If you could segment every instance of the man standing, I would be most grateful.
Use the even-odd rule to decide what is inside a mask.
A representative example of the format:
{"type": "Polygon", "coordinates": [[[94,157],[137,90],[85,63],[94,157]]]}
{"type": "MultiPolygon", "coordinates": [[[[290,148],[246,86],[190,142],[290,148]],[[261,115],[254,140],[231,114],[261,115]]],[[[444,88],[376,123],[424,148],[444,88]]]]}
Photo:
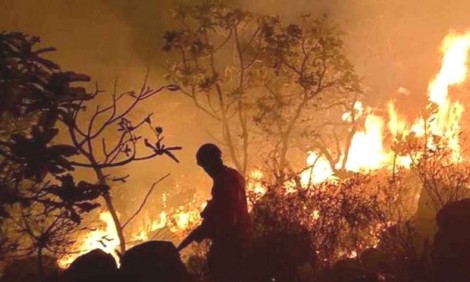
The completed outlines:
{"type": "Polygon", "coordinates": [[[194,241],[200,241],[207,238],[212,240],[207,260],[211,277],[216,281],[239,281],[241,272],[241,262],[251,236],[251,226],[248,212],[244,178],[240,173],[235,170],[224,165],[221,156],[221,151],[215,144],[203,144],[196,154],[197,162],[213,180],[212,192],[212,199],[208,201],[207,205],[200,215],[203,219],[202,223],[185,238],[177,248],[181,250],[194,241]]]}

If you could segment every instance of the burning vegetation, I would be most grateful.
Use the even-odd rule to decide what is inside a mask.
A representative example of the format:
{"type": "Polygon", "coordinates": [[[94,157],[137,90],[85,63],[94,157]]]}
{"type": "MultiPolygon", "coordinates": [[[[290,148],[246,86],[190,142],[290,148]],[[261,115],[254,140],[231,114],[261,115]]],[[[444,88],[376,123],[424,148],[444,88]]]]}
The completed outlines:
{"type": "MultiPolygon", "coordinates": [[[[211,2],[203,5],[180,6],[174,12],[175,28],[165,33],[163,48],[168,57],[165,87],[150,88],[147,77],[140,89],[119,94],[116,88],[108,97],[108,105],[100,98],[105,92],[76,86],[90,81],[89,76],[61,70],[57,64],[41,56],[54,48],[35,48],[40,39],[19,33],[0,33],[0,89],[2,93],[0,142],[1,258],[7,262],[34,256],[41,276],[47,277],[45,258],[51,257],[63,270],[80,256],[97,249],[113,256],[118,266],[127,249],[151,240],[180,241],[202,221],[200,214],[207,203],[197,192],[175,206],[168,198],[179,197],[178,191],[154,192],[166,182],[169,173],[151,185],[133,208],[122,208],[113,198],[133,174],[122,173],[132,163],[164,158],[177,162],[181,146],[165,146],[162,127],[154,125],[152,114],[144,115],[137,108],[164,92],[174,92],[185,96],[216,128],[215,137],[224,148],[226,158],[245,178],[254,231],[252,246],[246,258],[246,281],[294,281],[343,281],[362,278],[366,281],[431,281],[453,268],[444,268],[446,252],[444,223],[450,204],[468,197],[470,168],[465,153],[465,84],[467,79],[470,33],[449,32],[440,46],[440,68],[428,84],[425,104],[414,119],[402,113],[399,105],[412,94],[402,87],[396,96],[381,107],[367,106],[360,80],[346,55],[339,30],[327,17],[315,18],[305,14],[295,23],[284,24],[279,17],[260,15],[211,2]],[[439,211],[441,216],[437,226],[434,220],[439,211]]],[[[182,253],[188,269],[195,281],[205,281],[206,242],[182,253]]]]}

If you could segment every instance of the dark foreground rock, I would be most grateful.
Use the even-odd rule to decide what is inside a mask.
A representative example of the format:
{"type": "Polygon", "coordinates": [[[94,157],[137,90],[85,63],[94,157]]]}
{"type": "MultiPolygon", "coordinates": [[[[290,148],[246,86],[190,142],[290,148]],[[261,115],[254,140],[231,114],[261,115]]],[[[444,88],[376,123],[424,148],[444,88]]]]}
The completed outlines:
{"type": "Polygon", "coordinates": [[[179,254],[175,247],[171,242],[159,241],[149,241],[136,246],[125,252],[122,258],[120,272],[123,279],[130,282],[152,282],[156,281],[161,282],[185,282],[189,280],[189,276],[183,263],[180,258],[179,254]]]}
{"type": "Polygon", "coordinates": [[[438,227],[438,231],[435,236],[434,240],[433,265],[437,282],[459,282],[470,281],[470,199],[466,199],[458,201],[451,202],[444,206],[438,213],[436,219],[438,227]]]}
{"type": "Polygon", "coordinates": [[[77,258],[64,273],[61,281],[66,282],[84,282],[93,281],[108,282],[115,281],[118,276],[118,271],[115,259],[110,255],[99,249],[95,249],[77,258]]]}
{"type": "Polygon", "coordinates": [[[44,256],[42,259],[42,274],[40,274],[38,267],[38,262],[37,257],[29,257],[9,262],[6,266],[4,270],[3,275],[0,279],[1,282],[41,282],[45,281],[50,282],[57,282],[59,273],[59,267],[56,262],[55,258],[48,256],[44,256]]]}

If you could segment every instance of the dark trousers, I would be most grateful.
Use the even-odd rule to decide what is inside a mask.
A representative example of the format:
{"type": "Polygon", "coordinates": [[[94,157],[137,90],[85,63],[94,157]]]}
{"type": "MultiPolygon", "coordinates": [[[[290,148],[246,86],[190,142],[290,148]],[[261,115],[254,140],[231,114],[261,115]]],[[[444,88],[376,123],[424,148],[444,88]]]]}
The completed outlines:
{"type": "Polygon", "coordinates": [[[227,238],[223,239],[214,239],[210,248],[208,255],[208,261],[209,273],[213,281],[222,282],[237,282],[241,280],[242,272],[242,263],[244,251],[243,243],[240,239],[232,238],[227,238]]]}

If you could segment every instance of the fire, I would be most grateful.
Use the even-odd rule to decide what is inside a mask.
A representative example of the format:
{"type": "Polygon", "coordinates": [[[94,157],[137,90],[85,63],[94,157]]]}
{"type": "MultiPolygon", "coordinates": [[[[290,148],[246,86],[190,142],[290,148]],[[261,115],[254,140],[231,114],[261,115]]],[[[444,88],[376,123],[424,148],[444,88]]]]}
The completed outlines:
{"type": "MultiPolygon", "coordinates": [[[[449,88],[464,82],[467,76],[468,53],[470,48],[470,33],[460,34],[452,32],[444,39],[441,49],[443,56],[441,69],[436,76],[429,84],[427,96],[429,103],[427,109],[431,114],[417,117],[414,121],[410,122],[397,111],[394,101],[387,102],[387,117],[377,115],[360,101],[355,102],[352,110],[345,112],[342,116],[343,122],[354,123],[364,119],[363,129],[356,131],[351,140],[351,144],[346,156],[344,151],[336,164],[331,164],[323,155],[313,151],[307,153],[306,161],[307,169],[301,172],[299,176],[303,188],[334,179],[334,169],[341,168],[343,160],[347,158],[344,169],[353,172],[366,172],[383,168],[389,169],[395,166],[410,168],[412,160],[410,156],[396,156],[390,147],[384,144],[390,144],[412,133],[417,137],[427,137],[426,146],[430,148],[444,144],[452,151],[451,162],[461,162],[462,160],[459,136],[461,128],[460,122],[464,109],[460,102],[451,100],[449,96],[449,88]],[[435,140],[434,136],[442,137],[441,144],[434,144],[435,140]],[[385,136],[391,136],[393,140],[386,140],[385,136]]],[[[263,176],[262,172],[255,170],[250,177],[251,181],[248,186],[248,190],[254,191],[261,196],[267,191],[261,180],[263,176]]],[[[407,91],[405,97],[410,95],[408,90],[400,87],[399,92],[407,91]]],[[[295,183],[285,183],[285,187],[295,186],[295,183]]]]}
{"type": "MultiPolygon", "coordinates": [[[[390,101],[387,105],[388,111],[388,117],[383,117],[375,114],[360,101],[356,102],[353,108],[354,113],[348,111],[341,116],[344,122],[357,122],[361,116],[364,120],[364,129],[356,132],[352,138],[345,167],[346,171],[363,172],[385,168],[390,168],[395,164],[409,169],[411,162],[411,158],[406,156],[395,157],[393,151],[385,147],[386,141],[384,136],[392,136],[393,142],[412,133],[419,138],[427,136],[426,147],[431,148],[444,145],[452,151],[451,162],[461,162],[462,160],[459,136],[461,131],[460,122],[464,109],[460,101],[452,101],[449,95],[450,87],[461,84],[466,80],[468,69],[468,54],[470,47],[470,33],[462,34],[452,32],[444,39],[441,49],[443,56],[441,69],[433,80],[429,83],[427,96],[429,103],[427,110],[431,111],[430,115],[417,117],[415,121],[410,122],[400,115],[395,107],[394,101],[390,101]],[[434,136],[440,137],[442,143],[436,144],[434,136]]],[[[330,164],[320,155],[310,152],[307,155],[307,165],[312,168],[307,172],[301,172],[302,183],[317,183],[332,179],[333,170],[330,164]]],[[[339,167],[345,156],[344,151],[339,161],[334,167],[339,167]]]]}
{"type": "Polygon", "coordinates": [[[96,249],[100,249],[107,253],[112,255],[118,263],[119,259],[115,251],[119,246],[120,242],[115,228],[111,214],[108,212],[101,212],[99,216],[100,221],[104,224],[104,228],[101,228],[88,232],[80,242],[79,240],[78,246],[71,248],[77,250],[76,252],[65,256],[59,259],[58,263],[60,267],[64,268],[71,264],[77,257],[90,251],[96,249]]]}
{"type": "Polygon", "coordinates": [[[365,123],[365,127],[364,131],[359,131],[353,136],[345,169],[347,170],[356,172],[377,169],[383,166],[383,165],[387,159],[387,153],[384,151],[382,142],[383,138],[383,132],[384,122],[382,118],[373,114],[367,116],[365,123]]]}
{"type": "Polygon", "coordinates": [[[254,192],[257,195],[261,196],[265,194],[266,192],[266,188],[263,184],[262,181],[264,176],[261,170],[253,170],[250,174],[249,179],[251,180],[248,182],[249,190],[254,192]]]}
{"type": "MultiPolygon", "coordinates": [[[[168,228],[170,232],[179,238],[185,235],[197,225],[200,223],[201,219],[199,214],[205,206],[204,204],[198,208],[194,208],[191,202],[188,206],[181,206],[175,210],[171,210],[171,214],[164,211],[160,212],[157,218],[149,221],[147,224],[143,224],[140,228],[133,230],[130,236],[132,242],[126,242],[127,247],[152,239],[150,235],[162,229],[168,228]]],[[[75,250],[69,254],[59,258],[58,263],[60,267],[65,268],[69,266],[77,257],[95,249],[100,249],[113,256],[119,265],[119,258],[116,251],[120,247],[120,242],[110,213],[106,211],[99,214],[99,218],[103,226],[89,232],[70,249],[75,250]]]]}
{"type": "Polygon", "coordinates": [[[436,113],[429,118],[430,128],[431,133],[438,136],[445,137],[449,147],[452,151],[452,160],[455,162],[461,161],[459,136],[460,130],[460,126],[459,122],[464,110],[462,105],[459,101],[452,102],[449,97],[449,89],[451,86],[458,85],[464,82],[467,76],[468,68],[468,54],[470,47],[470,33],[462,35],[455,33],[451,33],[444,41],[441,47],[444,54],[440,71],[434,80],[429,84],[428,93],[428,97],[430,101],[438,105],[438,109],[436,113]]]}
{"type": "MultiPolygon", "coordinates": [[[[452,32],[444,39],[441,49],[443,55],[441,68],[435,78],[429,83],[427,96],[429,103],[427,109],[430,113],[418,117],[413,121],[409,121],[398,112],[392,100],[387,105],[386,117],[375,113],[358,100],[354,105],[352,111],[345,112],[342,116],[343,121],[349,123],[359,123],[363,121],[362,129],[357,130],[352,137],[349,150],[344,150],[337,163],[333,164],[323,155],[318,152],[312,151],[308,152],[306,159],[307,168],[298,175],[303,189],[327,181],[333,181],[335,177],[335,169],[343,169],[353,172],[367,172],[380,169],[389,169],[393,166],[398,165],[405,168],[409,168],[411,164],[411,158],[407,156],[396,156],[392,150],[390,144],[411,134],[423,138],[427,138],[426,145],[430,148],[444,144],[452,151],[451,162],[463,162],[459,137],[461,128],[460,121],[464,111],[463,105],[458,101],[453,101],[449,95],[450,87],[463,83],[467,76],[468,53],[470,48],[470,33],[460,34],[452,32]],[[435,144],[436,140],[433,136],[440,136],[444,143],[435,144]],[[347,157],[344,167],[341,166],[347,157]],[[386,140],[391,136],[391,140],[386,140]]],[[[163,195],[164,209],[144,227],[134,231],[130,238],[135,241],[142,241],[149,240],[150,233],[167,228],[174,234],[181,237],[201,222],[199,213],[205,206],[198,206],[193,203],[173,209],[166,209],[166,195],[163,195]]],[[[64,267],[70,264],[77,256],[97,248],[101,249],[117,258],[114,250],[119,246],[119,240],[114,227],[111,216],[108,212],[101,212],[100,219],[106,226],[90,232],[83,237],[74,249],[80,250],[75,254],[63,257],[59,261],[59,265],[64,267]]],[[[250,207],[267,192],[263,172],[259,170],[253,170],[249,175],[247,182],[247,193],[254,195],[250,202],[250,207]]],[[[321,215],[318,210],[314,210],[311,215],[311,220],[317,220],[321,215]]],[[[286,182],[285,187],[295,187],[295,183],[286,182]]],[[[357,255],[356,251],[352,251],[347,255],[353,258],[357,255]]],[[[385,227],[377,226],[377,233],[385,227]]]]}
{"type": "Polygon", "coordinates": [[[388,109],[389,120],[388,124],[388,128],[392,135],[395,137],[399,135],[405,135],[409,133],[408,131],[407,133],[407,127],[408,123],[407,122],[404,118],[400,116],[395,107],[395,105],[394,101],[390,101],[387,105],[388,109]]]}
{"type": "Polygon", "coordinates": [[[448,99],[449,86],[459,84],[465,81],[467,74],[468,51],[470,47],[470,33],[462,35],[453,32],[445,38],[441,47],[442,52],[444,53],[441,70],[434,80],[429,84],[428,93],[429,100],[438,105],[444,105],[448,99]]]}
{"type": "Polygon", "coordinates": [[[314,152],[309,152],[307,158],[306,163],[310,169],[303,171],[300,176],[300,180],[303,188],[307,188],[312,184],[317,184],[325,181],[333,176],[333,171],[328,160],[324,157],[314,152]]]}
{"type": "Polygon", "coordinates": [[[175,213],[170,217],[170,223],[169,227],[171,232],[182,235],[186,233],[195,227],[199,224],[201,220],[200,213],[203,209],[204,205],[199,209],[188,209],[182,206],[177,209],[175,213]]]}

